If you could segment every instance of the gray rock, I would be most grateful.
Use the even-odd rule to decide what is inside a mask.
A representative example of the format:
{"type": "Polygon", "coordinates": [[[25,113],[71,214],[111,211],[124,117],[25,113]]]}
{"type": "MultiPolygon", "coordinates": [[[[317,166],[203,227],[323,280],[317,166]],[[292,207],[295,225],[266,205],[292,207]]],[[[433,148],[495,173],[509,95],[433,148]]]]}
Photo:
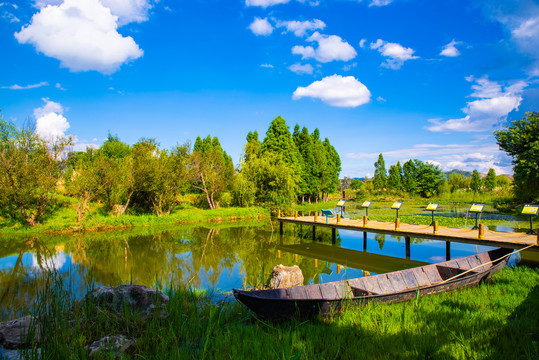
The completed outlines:
{"type": "Polygon", "coordinates": [[[0,323],[0,345],[3,345],[7,349],[17,349],[25,346],[29,344],[30,340],[39,341],[40,339],[40,333],[39,328],[35,322],[33,317],[29,315],[17,319],[0,323]],[[28,336],[31,329],[35,330],[33,336],[28,336]]]}
{"type": "Polygon", "coordinates": [[[95,289],[87,295],[94,299],[99,306],[113,310],[120,315],[123,305],[140,314],[144,317],[152,316],[156,311],[160,314],[165,314],[165,305],[169,302],[169,298],[163,292],[140,285],[122,285],[114,287],[104,286],[95,289]]]}
{"type": "Polygon", "coordinates": [[[90,357],[97,356],[101,353],[105,353],[112,352],[116,358],[120,357],[124,354],[129,353],[134,350],[135,344],[135,340],[127,338],[123,335],[117,335],[115,336],[107,336],[100,339],[94,342],[87,347],[90,357]]]}
{"type": "Polygon", "coordinates": [[[300,268],[296,265],[289,267],[284,266],[282,265],[275,266],[273,270],[268,283],[268,287],[273,289],[277,288],[281,288],[299,286],[303,285],[304,278],[300,268]]]}
{"type": "MultiPolygon", "coordinates": [[[[25,358],[24,357],[20,350],[7,350],[0,347],[0,360],[22,360],[25,358]]],[[[38,348],[33,354],[38,356],[37,357],[39,360],[41,357],[41,349],[38,348]]]]}

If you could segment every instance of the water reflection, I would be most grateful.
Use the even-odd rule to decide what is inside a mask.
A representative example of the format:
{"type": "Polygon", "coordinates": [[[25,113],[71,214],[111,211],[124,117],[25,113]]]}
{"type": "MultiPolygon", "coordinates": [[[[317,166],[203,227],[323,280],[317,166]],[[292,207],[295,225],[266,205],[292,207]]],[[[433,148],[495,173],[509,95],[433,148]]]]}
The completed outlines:
{"type": "MultiPolygon", "coordinates": [[[[318,228],[314,234],[310,226],[288,226],[283,236],[273,233],[270,226],[249,225],[179,226],[156,230],[149,229],[57,236],[46,236],[23,239],[3,239],[0,245],[0,320],[14,317],[31,304],[41,283],[40,274],[45,271],[56,270],[69,280],[69,285],[82,295],[89,280],[96,284],[111,285],[134,283],[153,287],[158,283],[164,287],[182,285],[197,288],[212,288],[222,291],[229,291],[235,287],[256,287],[266,282],[274,266],[280,264],[288,266],[299,265],[304,275],[305,283],[318,283],[404,269],[445,260],[445,242],[412,239],[410,259],[405,257],[405,242],[403,238],[370,233],[365,239],[362,232],[341,230],[337,232],[336,244],[332,245],[331,229],[318,228]]],[[[455,258],[490,249],[486,247],[454,243],[451,248],[451,257],[455,258]]]]}

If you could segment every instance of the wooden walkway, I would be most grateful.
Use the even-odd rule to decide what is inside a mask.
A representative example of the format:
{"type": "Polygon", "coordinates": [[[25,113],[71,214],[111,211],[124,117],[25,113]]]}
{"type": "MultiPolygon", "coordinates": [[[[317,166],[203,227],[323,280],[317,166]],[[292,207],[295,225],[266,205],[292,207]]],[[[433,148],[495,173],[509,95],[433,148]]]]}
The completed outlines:
{"type": "Polygon", "coordinates": [[[297,217],[277,217],[280,224],[280,232],[283,233],[283,223],[289,223],[313,226],[313,238],[317,227],[328,227],[333,229],[333,238],[335,238],[335,230],[340,229],[387,234],[397,236],[404,236],[408,243],[410,238],[421,238],[453,242],[470,243],[480,245],[518,249],[534,244],[538,245],[529,249],[539,252],[539,236],[513,232],[499,232],[485,229],[482,238],[479,237],[479,230],[473,230],[469,228],[452,228],[439,226],[435,235],[433,226],[400,223],[397,230],[394,222],[384,222],[368,220],[366,227],[363,220],[349,219],[341,218],[339,222],[335,217],[328,218],[328,224],[325,217],[320,216],[315,220],[314,216],[299,216],[297,217]]]}

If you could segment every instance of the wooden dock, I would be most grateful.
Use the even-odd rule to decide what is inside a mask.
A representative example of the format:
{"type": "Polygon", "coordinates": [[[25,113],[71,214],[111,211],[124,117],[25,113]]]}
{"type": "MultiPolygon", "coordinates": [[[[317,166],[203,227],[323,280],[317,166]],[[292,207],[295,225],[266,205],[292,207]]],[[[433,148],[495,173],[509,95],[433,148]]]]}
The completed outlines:
{"type": "Polygon", "coordinates": [[[534,244],[538,245],[529,249],[539,252],[539,235],[528,235],[524,233],[508,232],[499,232],[485,229],[481,226],[479,230],[473,230],[469,228],[454,228],[439,226],[435,232],[434,226],[426,225],[418,225],[402,223],[384,222],[368,220],[366,225],[364,220],[352,219],[336,217],[331,217],[326,221],[326,217],[318,216],[316,218],[313,216],[293,216],[291,217],[277,217],[280,224],[280,233],[283,234],[283,223],[290,223],[311,226],[313,227],[313,240],[316,232],[316,227],[327,227],[332,228],[333,240],[335,240],[335,233],[336,229],[343,229],[364,232],[364,239],[366,242],[366,233],[380,233],[405,237],[407,248],[407,258],[409,255],[409,246],[410,238],[421,238],[446,241],[449,248],[449,242],[471,243],[471,244],[518,249],[534,244]]]}

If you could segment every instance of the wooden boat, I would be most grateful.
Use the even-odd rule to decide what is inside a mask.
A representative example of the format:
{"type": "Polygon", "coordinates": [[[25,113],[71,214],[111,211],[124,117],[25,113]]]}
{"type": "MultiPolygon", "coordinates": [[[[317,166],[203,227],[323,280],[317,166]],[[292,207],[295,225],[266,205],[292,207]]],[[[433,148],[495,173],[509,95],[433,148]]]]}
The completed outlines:
{"type": "Polygon", "coordinates": [[[382,274],[333,282],[286,288],[252,291],[233,289],[235,297],[262,318],[274,320],[284,320],[293,317],[305,318],[320,315],[328,315],[340,312],[344,306],[365,304],[371,302],[391,303],[409,300],[417,297],[439,293],[475,285],[486,280],[505,266],[512,250],[500,248],[494,250],[444,262],[382,274]]]}

